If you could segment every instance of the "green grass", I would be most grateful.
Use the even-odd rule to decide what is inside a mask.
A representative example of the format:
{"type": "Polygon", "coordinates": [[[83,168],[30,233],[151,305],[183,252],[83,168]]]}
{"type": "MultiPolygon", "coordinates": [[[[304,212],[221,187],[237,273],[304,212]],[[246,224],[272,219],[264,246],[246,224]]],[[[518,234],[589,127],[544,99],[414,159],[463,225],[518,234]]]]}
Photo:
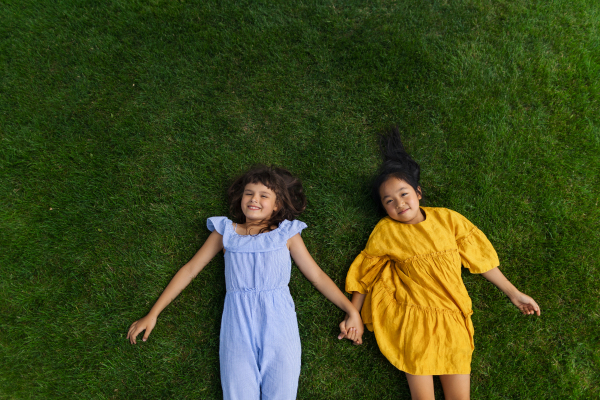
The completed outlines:
{"type": "MultiPolygon", "coordinates": [[[[600,7],[594,1],[301,1],[10,1],[0,7],[0,399],[138,399],[219,398],[218,337],[224,292],[223,259],[219,255],[163,313],[148,342],[132,346],[124,339],[129,325],[147,312],[175,272],[194,254],[208,235],[205,218],[227,213],[225,190],[232,178],[256,162],[281,165],[293,170],[304,182],[309,206],[301,218],[310,227],[302,234],[313,257],[342,288],[349,264],[362,248],[377,218],[367,185],[378,164],[374,135],[389,124],[398,124],[414,157],[422,164],[425,205],[448,207],[465,215],[486,233],[499,253],[502,270],[516,286],[536,299],[544,312],[540,318],[525,318],[483,277],[463,275],[473,301],[476,348],[472,364],[472,396],[481,399],[594,398],[600,396],[599,250],[600,232],[600,7]]],[[[299,399],[409,399],[406,379],[380,353],[372,333],[360,348],[336,339],[336,328],[343,313],[329,303],[294,269],[290,287],[296,303],[303,349],[299,399]]]]}

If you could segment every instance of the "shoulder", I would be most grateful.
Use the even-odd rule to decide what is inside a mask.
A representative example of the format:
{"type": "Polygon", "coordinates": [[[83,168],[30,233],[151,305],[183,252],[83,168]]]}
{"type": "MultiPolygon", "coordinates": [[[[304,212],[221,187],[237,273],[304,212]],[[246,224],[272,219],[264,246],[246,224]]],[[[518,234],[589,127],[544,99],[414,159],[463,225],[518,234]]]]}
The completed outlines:
{"type": "Polygon", "coordinates": [[[382,218],[375,226],[373,229],[373,233],[380,231],[384,231],[389,229],[393,229],[395,226],[394,222],[389,216],[385,216],[387,217],[382,218]]]}
{"type": "Polygon", "coordinates": [[[308,226],[304,222],[297,220],[285,220],[280,223],[278,228],[276,230],[280,236],[284,237],[286,240],[290,238],[303,231],[308,226]]]}
{"type": "Polygon", "coordinates": [[[446,208],[438,207],[421,207],[425,212],[428,218],[436,220],[446,221],[454,223],[460,222],[469,223],[471,222],[461,214],[455,211],[446,208]]]}
{"type": "Polygon", "coordinates": [[[429,217],[430,214],[434,223],[439,226],[442,226],[452,233],[457,239],[459,239],[471,233],[476,227],[475,225],[464,216],[456,211],[445,208],[424,208],[429,217]]]}
{"type": "Polygon", "coordinates": [[[390,218],[391,217],[386,216],[379,221],[372,230],[367,243],[367,248],[371,247],[375,244],[380,243],[383,238],[388,238],[392,234],[402,227],[397,226],[400,225],[390,218]]]}
{"type": "Polygon", "coordinates": [[[232,226],[233,222],[229,218],[222,216],[217,216],[215,217],[211,217],[207,219],[207,227],[211,232],[216,230],[219,234],[224,235],[227,228],[232,226]]]}

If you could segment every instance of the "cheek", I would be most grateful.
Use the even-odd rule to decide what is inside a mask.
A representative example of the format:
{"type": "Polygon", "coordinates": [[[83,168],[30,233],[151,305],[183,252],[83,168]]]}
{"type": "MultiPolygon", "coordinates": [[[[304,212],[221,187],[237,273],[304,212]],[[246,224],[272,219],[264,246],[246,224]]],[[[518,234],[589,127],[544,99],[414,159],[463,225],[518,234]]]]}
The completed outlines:
{"type": "Polygon", "coordinates": [[[395,219],[396,215],[395,209],[386,208],[386,213],[390,218],[395,219]]]}

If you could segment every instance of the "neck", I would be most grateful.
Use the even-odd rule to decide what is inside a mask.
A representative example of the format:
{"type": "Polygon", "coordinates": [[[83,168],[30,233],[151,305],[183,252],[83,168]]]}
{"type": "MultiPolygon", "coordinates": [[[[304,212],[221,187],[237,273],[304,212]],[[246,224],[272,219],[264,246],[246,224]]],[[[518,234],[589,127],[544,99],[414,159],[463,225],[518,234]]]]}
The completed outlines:
{"type": "Polygon", "coordinates": [[[261,220],[259,221],[252,221],[246,220],[246,222],[242,225],[240,226],[245,230],[246,234],[256,234],[262,229],[269,226],[268,221],[261,220]]]}

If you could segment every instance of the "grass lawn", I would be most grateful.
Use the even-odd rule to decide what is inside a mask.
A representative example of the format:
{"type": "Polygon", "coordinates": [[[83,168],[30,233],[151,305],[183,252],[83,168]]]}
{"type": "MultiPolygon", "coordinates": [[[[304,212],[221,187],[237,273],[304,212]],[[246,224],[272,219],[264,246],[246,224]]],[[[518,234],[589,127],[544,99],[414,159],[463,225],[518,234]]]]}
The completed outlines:
{"type": "MultiPolygon", "coordinates": [[[[589,0],[342,1],[42,0],[6,0],[0,8],[0,399],[220,399],[218,336],[225,291],[222,255],[218,256],[162,314],[148,342],[132,346],[124,339],[130,323],[146,314],[176,271],[195,253],[208,235],[206,217],[227,214],[225,193],[230,180],[256,162],[287,166],[303,180],[308,200],[303,237],[315,260],[342,288],[350,262],[362,250],[378,217],[367,190],[378,163],[375,133],[397,123],[413,156],[421,163],[425,205],[447,207],[465,215],[486,233],[498,252],[502,270],[517,287],[539,301],[542,317],[522,317],[503,294],[481,276],[462,274],[473,301],[476,348],[472,364],[472,396],[476,399],[587,399],[600,397],[600,211],[600,3],[589,0]]],[[[409,399],[406,378],[381,355],[372,332],[360,348],[335,339],[342,315],[294,267],[290,286],[296,305],[303,349],[298,399],[409,399]]]]}

